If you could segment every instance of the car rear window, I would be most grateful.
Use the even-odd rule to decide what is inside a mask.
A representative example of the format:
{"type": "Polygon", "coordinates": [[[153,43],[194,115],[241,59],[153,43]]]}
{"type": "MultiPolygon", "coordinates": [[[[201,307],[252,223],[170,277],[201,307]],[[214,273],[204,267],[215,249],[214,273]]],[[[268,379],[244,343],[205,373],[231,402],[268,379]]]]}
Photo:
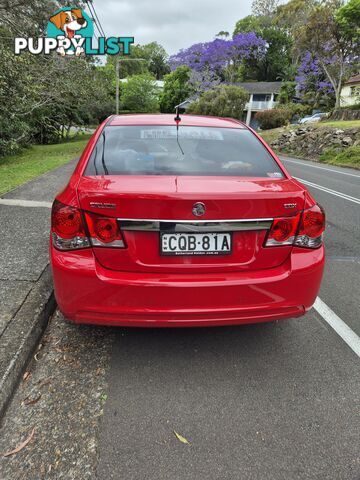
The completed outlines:
{"type": "Polygon", "coordinates": [[[105,128],[96,145],[89,160],[86,170],[84,175],[174,175],[263,177],[282,178],[283,174],[278,165],[260,141],[247,129],[180,126],[177,132],[176,126],[109,126],[105,128]]]}

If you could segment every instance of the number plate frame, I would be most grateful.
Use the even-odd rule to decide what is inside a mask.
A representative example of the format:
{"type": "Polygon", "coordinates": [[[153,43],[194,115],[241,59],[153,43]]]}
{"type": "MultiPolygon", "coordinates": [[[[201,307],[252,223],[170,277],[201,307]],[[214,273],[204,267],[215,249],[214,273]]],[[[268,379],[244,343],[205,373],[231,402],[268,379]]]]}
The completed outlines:
{"type": "Polygon", "coordinates": [[[233,237],[232,232],[184,232],[180,233],[176,232],[160,232],[160,237],[159,248],[161,256],[218,256],[231,255],[233,246],[233,237]],[[163,236],[175,236],[179,237],[183,236],[187,237],[189,236],[202,237],[207,236],[214,237],[216,236],[221,237],[226,236],[230,243],[230,249],[227,251],[223,251],[215,250],[207,251],[203,250],[199,251],[163,251],[163,236]]]}

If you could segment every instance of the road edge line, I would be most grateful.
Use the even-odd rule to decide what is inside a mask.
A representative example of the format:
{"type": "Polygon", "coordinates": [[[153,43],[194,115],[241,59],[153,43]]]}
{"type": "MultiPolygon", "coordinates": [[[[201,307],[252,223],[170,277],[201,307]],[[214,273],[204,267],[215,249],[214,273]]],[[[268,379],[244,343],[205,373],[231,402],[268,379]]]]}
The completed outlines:
{"type": "Polygon", "coordinates": [[[327,305],[318,297],[317,297],[313,307],[317,312],[332,328],[342,339],[353,351],[360,358],[360,337],[327,305]]]}

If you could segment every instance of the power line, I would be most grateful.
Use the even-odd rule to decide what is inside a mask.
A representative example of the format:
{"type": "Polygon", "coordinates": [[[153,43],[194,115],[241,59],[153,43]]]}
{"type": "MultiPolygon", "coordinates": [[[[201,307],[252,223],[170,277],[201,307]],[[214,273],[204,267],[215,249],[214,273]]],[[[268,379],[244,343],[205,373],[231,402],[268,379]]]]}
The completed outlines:
{"type": "Polygon", "coordinates": [[[95,17],[104,37],[106,37],[106,35],[99,18],[96,11],[95,6],[93,2],[93,0],[87,0],[88,4],[91,4],[93,10],[95,15],[95,17]]]}
{"type": "Polygon", "coordinates": [[[93,17],[94,22],[100,34],[100,36],[106,37],[106,35],[103,28],[99,18],[96,11],[95,7],[93,3],[93,0],[85,0],[90,12],[93,17]]]}

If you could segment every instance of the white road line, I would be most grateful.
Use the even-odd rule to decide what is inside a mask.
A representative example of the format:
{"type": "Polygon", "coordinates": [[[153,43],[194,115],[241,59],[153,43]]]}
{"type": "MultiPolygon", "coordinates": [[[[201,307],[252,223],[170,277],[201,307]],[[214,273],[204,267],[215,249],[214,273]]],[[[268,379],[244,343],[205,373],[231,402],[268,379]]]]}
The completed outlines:
{"type": "Polygon", "coordinates": [[[339,317],[318,297],[317,298],[313,307],[319,314],[335,331],[345,342],[354,352],[360,358],[360,337],[339,317]]]}
{"type": "Polygon", "coordinates": [[[292,177],[295,178],[304,184],[320,190],[331,194],[335,196],[339,197],[357,204],[360,204],[360,199],[331,189],[300,178],[298,177],[292,177]]]}
{"type": "Polygon", "coordinates": [[[317,166],[310,164],[298,161],[292,160],[285,158],[281,159],[285,162],[294,163],[294,164],[303,165],[309,167],[327,171],[340,174],[345,175],[356,177],[360,179],[360,175],[358,175],[329,168],[317,166]]]}
{"type": "Polygon", "coordinates": [[[25,207],[38,207],[49,208],[53,207],[51,202],[39,201],[32,201],[28,200],[14,199],[0,198],[0,205],[14,206],[25,207]]]}

